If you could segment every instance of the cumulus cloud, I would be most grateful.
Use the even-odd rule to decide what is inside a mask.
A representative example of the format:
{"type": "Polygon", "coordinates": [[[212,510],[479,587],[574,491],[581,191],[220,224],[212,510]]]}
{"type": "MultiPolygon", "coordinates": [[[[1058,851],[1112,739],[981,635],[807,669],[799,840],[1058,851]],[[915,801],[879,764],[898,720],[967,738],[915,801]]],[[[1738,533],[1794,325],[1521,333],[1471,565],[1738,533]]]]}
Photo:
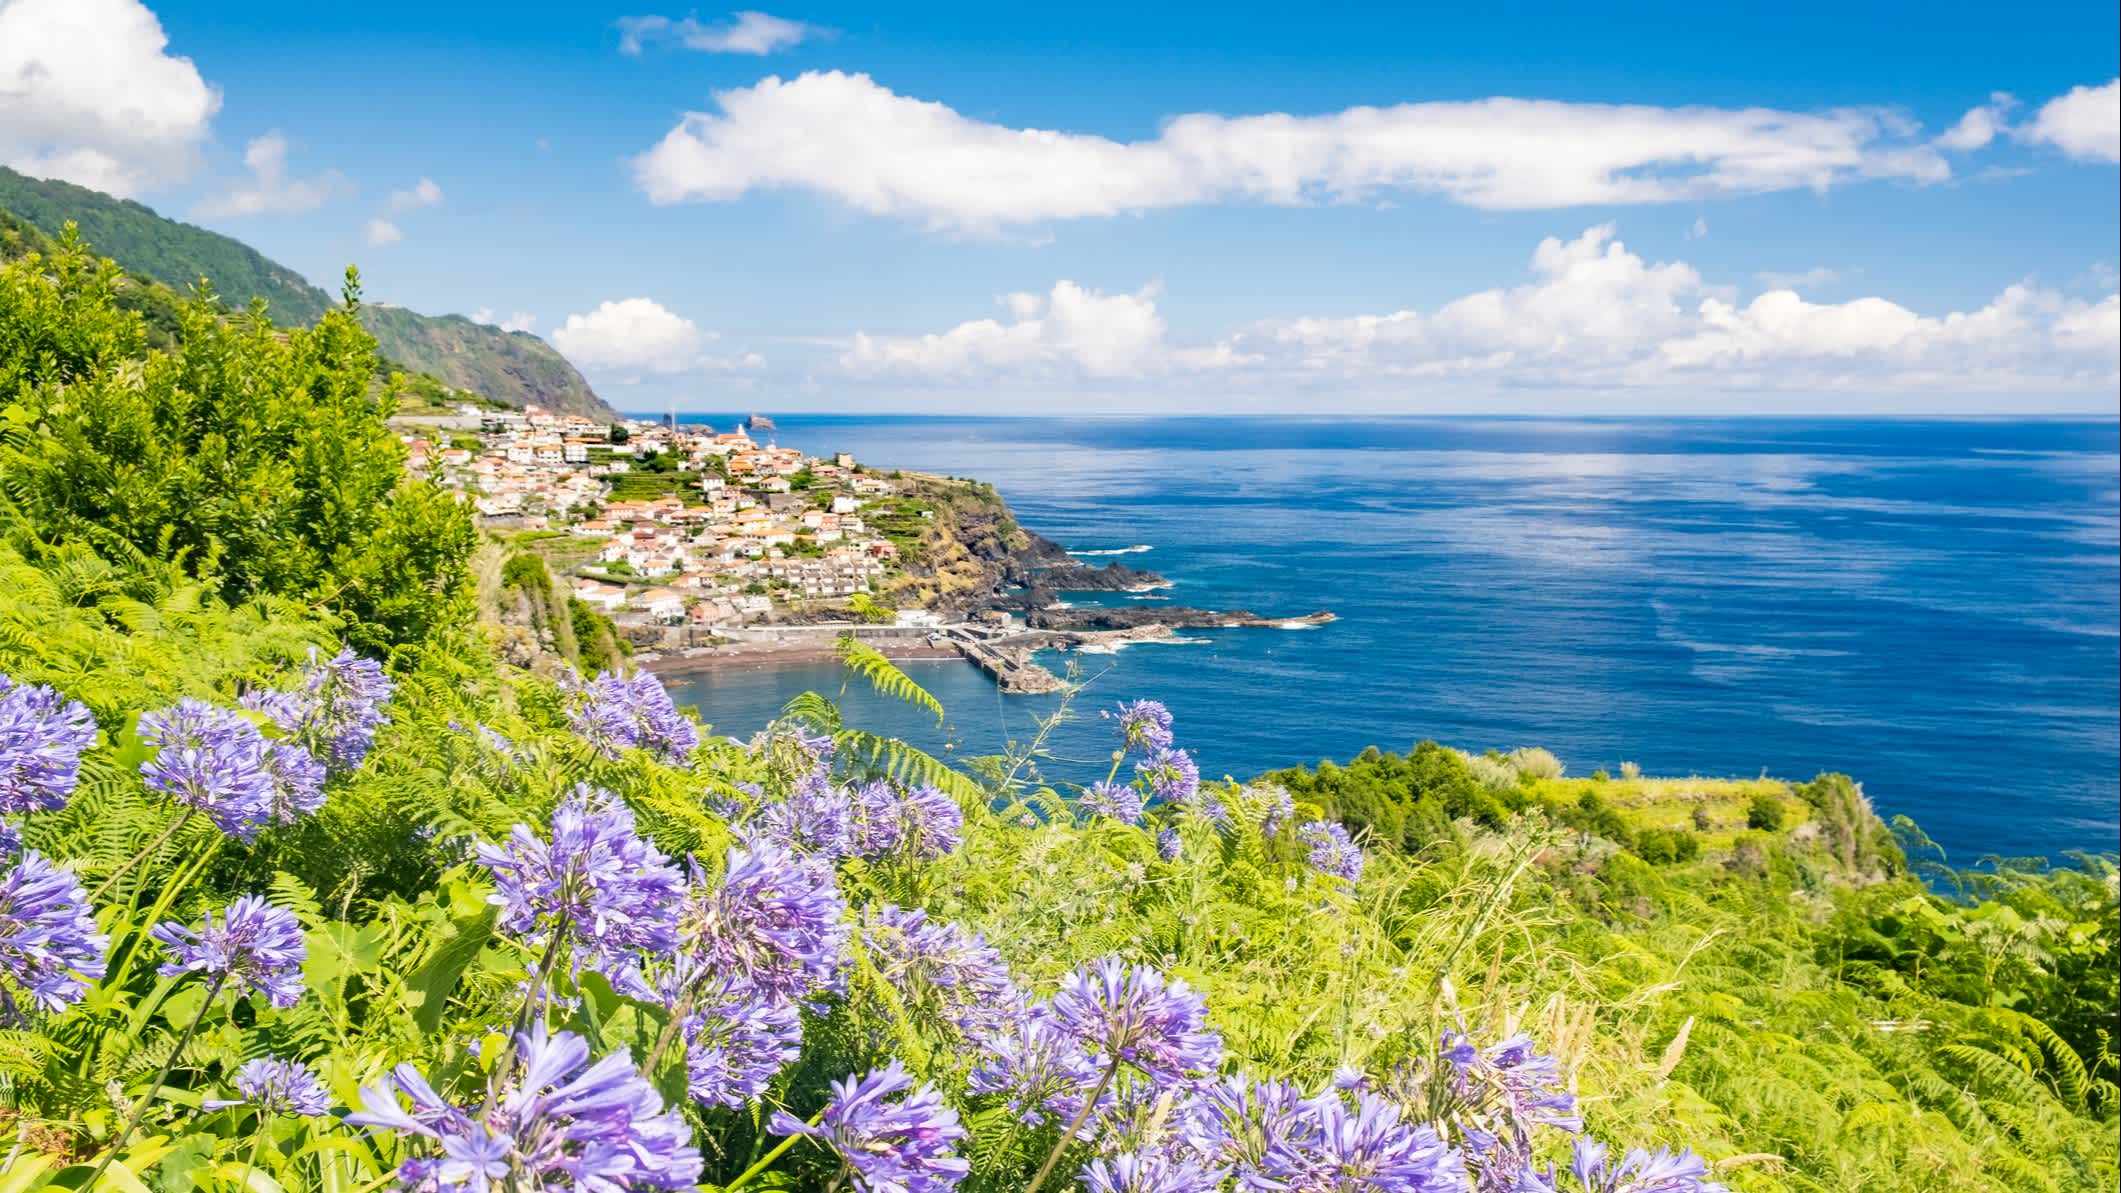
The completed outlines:
{"type": "Polygon", "coordinates": [[[473,322],[496,327],[505,332],[534,332],[537,320],[532,313],[519,310],[513,312],[505,318],[498,317],[491,308],[481,307],[468,316],[473,322]]]}
{"type": "Polygon", "coordinates": [[[1936,138],[1935,143],[1941,148],[1957,152],[1970,152],[1987,146],[2000,134],[2006,131],[2006,115],[2017,101],[2007,93],[1997,92],[1992,95],[1989,103],[1970,110],[1950,129],[1936,138]]]}
{"type": "Polygon", "coordinates": [[[1010,322],[984,319],[961,324],[944,333],[916,336],[858,335],[840,363],[848,371],[859,376],[898,376],[967,381],[998,375],[1061,381],[1076,377],[1104,380],[1134,379],[1184,368],[1218,367],[1219,350],[1179,351],[1165,344],[1165,324],[1156,307],[1154,285],[1133,293],[1107,295],[1063,279],[1046,294],[1023,292],[1001,295],[996,301],[1010,312],[1010,322]]]}
{"type": "Polygon", "coordinates": [[[756,11],[739,11],[726,23],[708,26],[691,17],[675,20],[660,16],[623,17],[617,23],[621,36],[621,52],[638,56],[649,42],[671,42],[701,52],[765,55],[793,46],[821,32],[813,25],[756,11]]]}
{"type": "Polygon", "coordinates": [[[1703,200],[1884,178],[1930,183],[1950,177],[1950,165],[1907,121],[1883,109],[1836,109],[1817,112],[1575,103],[1507,98],[1352,108],[1324,115],[1178,115],[1152,140],[1121,142],[1093,135],[1010,127],[967,117],[942,104],[898,95],[863,74],[812,72],[717,93],[715,113],[690,112],[655,146],[633,160],[635,181],[653,202],[732,201],[755,189],[804,188],[866,211],[979,234],[1036,221],[1112,215],[1231,200],[1287,204],[1378,200],[1399,193],[1432,193],[1480,209],[1525,209],[1703,200]]]}
{"type": "Polygon", "coordinates": [[[289,178],[286,173],[287,139],[275,130],[248,142],[243,159],[251,177],[246,183],[235,185],[194,205],[193,214],[202,218],[239,217],[270,213],[290,213],[310,210],[351,189],[350,184],[335,169],[304,179],[289,178]]]}
{"type": "Polygon", "coordinates": [[[585,372],[633,380],[645,374],[670,375],[693,372],[760,368],[765,361],[755,353],[729,357],[711,355],[706,348],[717,336],[645,296],[603,302],[591,312],[570,315],[549,337],[554,346],[585,372]]]}
{"type": "Polygon", "coordinates": [[[388,199],[390,211],[399,212],[440,205],[444,200],[442,189],[429,178],[422,177],[413,187],[392,192],[388,199]]]}
{"type": "Polygon", "coordinates": [[[221,98],[189,59],[168,54],[168,41],[155,15],[136,0],[0,0],[0,163],[32,176],[65,180],[127,198],[188,177],[194,172],[221,98]]]}
{"type": "Polygon", "coordinates": [[[2080,86],[2042,106],[2030,123],[2018,131],[2025,139],[2054,145],[2072,158],[2089,161],[2121,162],[2121,78],[2098,87],[2080,86]]]}
{"type": "MultiPolygon", "coordinates": [[[[2113,294],[2092,303],[2026,284],[2010,286],[1979,310],[1927,316],[1877,296],[1820,304],[1780,285],[1741,303],[1736,289],[1712,284],[1686,262],[1651,262],[1628,250],[1608,223],[1569,240],[1548,237],[1534,251],[1525,283],[1469,294],[1430,310],[1405,309],[1385,314],[1260,320],[1208,343],[1185,343],[1169,334],[1151,291],[1107,296],[1062,281],[1049,295],[1003,295],[1011,320],[978,319],[932,335],[856,335],[837,363],[846,375],[970,385],[1084,385],[1118,388],[1141,381],[1247,383],[1280,390],[1307,385],[1400,392],[1420,383],[1541,388],[1559,392],[1614,388],[1965,393],[2035,388],[2095,391],[2116,385],[2121,343],[2121,306],[2113,294]]],[[[1794,281],[1820,285],[1834,280],[1830,271],[1815,271],[1794,281]]]]}
{"type": "Polygon", "coordinates": [[[382,246],[397,243],[402,239],[402,233],[396,224],[389,220],[379,217],[369,219],[365,226],[364,231],[366,242],[372,246],[382,246]]]}

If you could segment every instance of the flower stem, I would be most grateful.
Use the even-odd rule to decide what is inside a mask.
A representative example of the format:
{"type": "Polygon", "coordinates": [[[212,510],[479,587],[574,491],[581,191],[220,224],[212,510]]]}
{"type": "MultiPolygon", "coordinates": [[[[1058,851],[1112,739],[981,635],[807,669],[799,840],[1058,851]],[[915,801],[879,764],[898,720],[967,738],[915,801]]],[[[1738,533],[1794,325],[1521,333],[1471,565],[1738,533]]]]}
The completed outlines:
{"type": "MultiPolygon", "coordinates": [[[[724,1193],[734,1193],[750,1181],[765,1171],[800,1140],[807,1136],[797,1134],[791,1134],[724,1187],[724,1193]]],[[[821,1120],[823,1112],[821,1110],[809,1120],[809,1125],[815,1125],[821,1120]]]]}
{"type": "Polygon", "coordinates": [[[136,865],[159,849],[196,814],[196,809],[188,809],[164,829],[153,841],[114,871],[90,895],[88,901],[92,904],[101,897],[136,865]]]}
{"type": "Polygon", "coordinates": [[[1122,1062],[1115,1056],[1084,1104],[1064,1131],[1037,1174],[1023,1193],[1036,1193],[1052,1173],[1066,1149],[1072,1143],[1114,1079],[1122,1062]]]}
{"type": "Polygon", "coordinates": [[[643,1064],[642,1069],[643,1076],[652,1080],[656,1068],[682,1029],[683,1020],[690,1014],[694,997],[688,992],[672,1009],[670,1018],[643,1064]]]}
{"type": "Polygon", "coordinates": [[[124,1127],[114,1139],[109,1150],[82,1189],[93,1189],[103,1174],[128,1142],[180,1057],[215,1002],[227,978],[225,973],[213,978],[200,1008],[186,1028],[145,1094],[139,1099],[124,1127]]]}

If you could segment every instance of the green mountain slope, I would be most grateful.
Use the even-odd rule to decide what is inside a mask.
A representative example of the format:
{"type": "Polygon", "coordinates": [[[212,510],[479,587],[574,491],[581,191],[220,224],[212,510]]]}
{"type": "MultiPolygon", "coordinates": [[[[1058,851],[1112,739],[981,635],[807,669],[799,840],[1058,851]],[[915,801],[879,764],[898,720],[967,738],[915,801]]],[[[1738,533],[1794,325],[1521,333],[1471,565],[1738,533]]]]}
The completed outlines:
{"type": "Polygon", "coordinates": [[[402,307],[371,303],[362,305],[358,315],[364,328],[378,340],[380,354],[410,369],[430,374],[448,384],[512,406],[535,404],[557,411],[610,419],[617,417],[566,359],[538,336],[477,323],[461,315],[425,316],[402,307]]]}
{"type": "Polygon", "coordinates": [[[146,206],[64,182],[38,180],[0,166],[0,205],[53,237],[66,221],[73,220],[94,249],[133,271],[164,282],[181,293],[202,276],[210,279],[220,297],[231,306],[246,306],[255,297],[264,297],[276,322],[310,325],[332,305],[331,297],[295,272],[233,239],[159,215],[146,206]]]}
{"type": "MultiPolygon", "coordinates": [[[[35,179],[0,166],[0,208],[48,236],[54,236],[71,219],[96,252],[114,259],[144,283],[159,282],[182,294],[201,276],[209,278],[218,296],[231,307],[245,307],[255,298],[265,298],[271,316],[282,325],[311,325],[335,302],[296,272],[232,238],[159,215],[146,206],[68,183],[35,179]]],[[[380,303],[362,308],[361,323],[378,339],[382,356],[408,370],[430,374],[448,385],[509,406],[540,405],[552,410],[607,418],[617,417],[566,359],[540,338],[471,322],[460,315],[432,317],[380,303]]]]}

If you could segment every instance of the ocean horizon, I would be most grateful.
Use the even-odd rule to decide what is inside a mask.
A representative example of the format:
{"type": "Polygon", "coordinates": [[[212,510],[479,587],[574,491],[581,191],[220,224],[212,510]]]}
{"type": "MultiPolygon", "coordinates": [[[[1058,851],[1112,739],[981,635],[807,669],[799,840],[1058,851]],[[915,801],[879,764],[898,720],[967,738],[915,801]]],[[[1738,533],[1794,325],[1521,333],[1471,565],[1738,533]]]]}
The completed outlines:
{"type": "MultiPolygon", "coordinates": [[[[1104,655],[1042,655],[1041,663],[1088,679],[1073,720],[1053,733],[1044,777],[1064,784],[1103,776],[1110,743],[1098,710],[1141,695],[1166,701],[1206,775],[1238,777],[1432,739],[1473,751],[1543,745],[1578,775],[1635,762],[1645,774],[1806,778],[1826,770],[1854,775],[1885,817],[1912,816],[1954,860],[2116,849],[2121,751],[2121,425],[2087,420],[1499,416],[1089,417],[798,414],[775,417],[778,441],[817,454],[850,450],[864,463],[991,481],[1023,524],[1096,563],[1115,558],[1166,577],[1168,603],[1283,616],[1328,608],[1341,619],[1317,630],[1202,630],[1104,655]]],[[[773,664],[671,676],[672,692],[721,732],[747,737],[804,689],[845,694],[850,721],[962,759],[1028,741],[1057,698],[1004,695],[966,662],[905,663],[949,711],[944,725],[858,688],[831,665],[773,664]]],[[[1140,600],[1121,594],[1076,594],[1074,603],[1140,600]]],[[[724,428],[743,416],[682,414],[724,428]]]]}

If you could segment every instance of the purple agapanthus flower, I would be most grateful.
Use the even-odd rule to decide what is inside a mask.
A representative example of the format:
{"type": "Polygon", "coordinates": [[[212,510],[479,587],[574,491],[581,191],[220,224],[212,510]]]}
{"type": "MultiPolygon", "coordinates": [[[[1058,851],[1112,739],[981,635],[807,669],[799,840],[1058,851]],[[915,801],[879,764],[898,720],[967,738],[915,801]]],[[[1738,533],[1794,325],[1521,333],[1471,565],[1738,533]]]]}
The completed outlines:
{"type": "Polygon", "coordinates": [[[854,853],[865,858],[899,856],[929,861],[953,852],[961,845],[963,814],[953,797],[928,784],[902,790],[881,779],[862,785],[852,793],[857,826],[854,853]]]}
{"type": "Polygon", "coordinates": [[[348,1116],[347,1123],[397,1131],[418,1154],[400,1165],[401,1187],[411,1193],[491,1193],[496,1190],[565,1188],[601,1193],[688,1189],[699,1181],[703,1164],[688,1124],[635,1069],[631,1056],[622,1048],[591,1064],[587,1042],[568,1031],[549,1036],[541,1025],[516,1038],[518,1078],[474,1111],[449,1104],[411,1064],[398,1065],[387,1082],[361,1090],[362,1111],[348,1116]]]}
{"type": "Polygon", "coordinates": [[[1429,1126],[1406,1122],[1398,1105],[1375,1095],[1361,1094],[1351,1099],[1331,1091],[1305,1102],[1296,1126],[1268,1151],[1260,1172],[1280,1188],[1371,1193],[1461,1193],[1467,1187],[1463,1159],[1429,1126]]]}
{"type": "Polygon", "coordinates": [[[197,930],[173,921],[154,926],[149,935],[168,950],[173,959],[159,968],[158,973],[168,978],[195,971],[220,981],[239,992],[263,992],[273,1006],[284,1009],[296,1005],[303,991],[302,966],[306,958],[306,946],[298,920],[289,912],[269,904],[259,895],[246,895],[232,901],[218,918],[210,910],[197,930]]]}
{"type": "Polygon", "coordinates": [[[1119,704],[1115,732],[1125,750],[1147,754],[1171,747],[1173,718],[1164,704],[1149,698],[1119,704]]]}
{"type": "Polygon", "coordinates": [[[1104,781],[1098,781],[1084,791],[1079,802],[1083,812],[1093,817],[1102,816],[1132,825],[1141,824],[1144,812],[1142,793],[1133,786],[1104,781]]]}
{"type": "Polygon", "coordinates": [[[853,794],[844,786],[832,783],[828,767],[820,761],[794,783],[785,798],[765,803],[745,827],[754,835],[762,835],[802,851],[818,853],[835,859],[853,854],[858,847],[857,810],[853,794]]]}
{"type": "Polygon", "coordinates": [[[979,935],[952,924],[931,920],[924,910],[887,905],[866,911],[862,936],[874,965],[908,1003],[933,1001],[941,1018],[963,1033],[978,1034],[1002,1030],[1020,1015],[1022,1000],[1000,955],[979,935]]]}
{"type": "Polygon", "coordinates": [[[1308,863],[1320,872],[1351,882],[1359,881],[1365,862],[1362,850],[1353,842],[1345,828],[1335,821],[1317,820],[1304,823],[1297,831],[1298,838],[1308,846],[1308,863]]]}
{"type": "Polygon", "coordinates": [[[699,727],[679,712],[659,679],[645,670],[629,676],[606,671],[579,688],[569,718],[575,731],[608,757],[617,758],[625,749],[641,749],[672,765],[682,764],[700,744],[699,727]]]}
{"type": "Polygon", "coordinates": [[[1183,852],[1183,841],[1177,827],[1167,825],[1159,830],[1156,837],[1157,851],[1160,858],[1167,863],[1179,860],[1183,852]]]}
{"type": "Polygon", "coordinates": [[[81,754],[95,743],[96,723],[84,704],[69,699],[48,686],[22,684],[0,674],[0,813],[20,813],[56,809],[66,804],[78,781],[81,754]]]}
{"type": "Polygon", "coordinates": [[[1031,1006],[1014,1022],[981,1037],[979,1059],[968,1078],[968,1089],[976,1095],[1004,1095],[1009,1108],[1033,1127],[1062,1112],[1055,1108],[1065,1105],[1078,1107],[1097,1085],[1102,1071],[1074,1036],[1061,1028],[1046,1005],[1031,1006]]]}
{"type": "Polygon", "coordinates": [[[0,818],[0,861],[11,859],[21,850],[21,826],[14,819],[0,818]]]}
{"type": "Polygon", "coordinates": [[[324,788],[327,770],[300,744],[286,741],[268,741],[263,755],[264,769],[271,779],[271,794],[266,810],[267,819],[280,824],[292,824],[320,809],[326,800],[324,788]]]}
{"type": "Polygon", "coordinates": [[[1094,1159],[1081,1170],[1080,1178],[1084,1193],[1216,1193],[1227,1174],[1224,1170],[1205,1169],[1192,1162],[1150,1152],[1132,1152],[1112,1157],[1094,1159]]]}
{"type": "Polygon", "coordinates": [[[1240,1073],[1206,1083],[1200,1093],[1202,1108],[1189,1148],[1207,1163],[1229,1167],[1237,1174],[1239,1187],[1246,1190],[1281,1188],[1267,1173],[1268,1159],[1290,1140],[1310,1133],[1309,1110],[1302,1090],[1279,1080],[1256,1081],[1240,1073]]]}
{"type": "Polygon", "coordinates": [[[1549,1169],[1544,1173],[1526,1173],[1530,1179],[1519,1186],[1527,1193],[1728,1193],[1725,1186],[1708,1178],[1706,1162],[1689,1150],[1672,1151],[1661,1148],[1654,1152],[1631,1148],[1617,1164],[1612,1162],[1607,1145],[1580,1136],[1575,1142],[1570,1164],[1564,1169],[1549,1169]]]}
{"type": "Polygon", "coordinates": [[[554,811],[548,843],[526,825],[516,824],[505,847],[480,842],[476,860],[494,876],[500,926],[539,947],[564,923],[578,966],[600,972],[619,985],[637,985],[641,953],[664,953],[675,946],[677,912],[686,884],[668,859],[638,835],[631,810],[615,795],[582,785],[554,811]]]}
{"type": "Polygon", "coordinates": [[[850,937],[845,904],[838,891],[830,865],[817,857],[796,854],[773,842],[757,841],[730,848],[721,880],[709,882],[697,871],[679,917],[682,940],[703,969],[738,976],[761,992],[799,1003],[820,992],[839,989],[841,956],[850,937]]]}
{"type": "Polygon", "coordinates": [[[1272,839],[1294,818],[1295,810],[1293,800],[1287,788],[1277,784],[1245,787],[1246,794],[1257,801],[1263,807],[1260,824],[1262,835],[1272,839]]]}
{"type": "Polygon", "coordinates": [[[763,1095],[775,1076],[801,1054],[802,1031],[797,1007],[785,998],[761,992],[740,978],[725,976],[709,982],[693,1000],[683,1030],[686,1048],[688,1094],[701,1104],[740,1107],[763,1095]]]}
{"type": "Polygon", "coordinates": [[[139,723],[140,736],[157,751],[140,769],[147,786],[207,815],[224,833],[249,842],[273,818],[280,795],[275,771],[267,759],[273,745],[248,718],[237,712],[188,697],[168,709],[142,714],[139,723]]]}
{"type": "Polygon", "coordinates": [[[307,662],[301,668],[299,686],[291,690],[256,689],[241,696],[242,706],[265,714],[277,727],[321,759],[331,774],[357,769],[372,748],[377,729],[388,720],[386,709],[395,687],[380,664],[344,649],[328,661],[319,661],[316,649],[311,648],[307,662]]]}
{"type": "Polygon", "coordinates": [[[967,1135],[955,1110],[945,1105],[932,1085],[918,1087],[895,1059],[886,1068],[832,1083],[833,1096],[815,1128],[781,1110],[773,1113],[768,1129],[778,1135],[806,1135],[829,1143],[852,1172],[855,1187],[865,1193],[948,1193],[969,1171],[969,1162],[954,1152],[955,1144],[967,1135]]]}
{"type": "Polygon", "coordinates": [[[1148,966],[1131,966],[1115,954],[1086,964],[1065,976],[1049,1004],[1056,1023],[1103,1065],[1118,1062],[1133,1066],[1158,1081],[1174,1081],[1215,1070],[1223,1053],[1220,1035],[1207,1026],[1205,1002],[1180,979],[1170,979],[1148,966]]]}
{"type": "Polygon", "coordinates": [[[1194,797],[1199,787],[1199,769],[1186,751],[1164,747],[1137,761],[1135,768],[1138,777],[1147,784],[1150,795],[1170,804],[1184,805],[1194,797]]]}
{"type": "MultiPolygon", "coordinates": [[[[32,849],[0,878],[0,971],[36,1005],[55,1012],[64,1010],[82,998],[89,982],[105,976],[108,937],[98,933],[85,892],[71,870],[54,864],[32,849]]],[[[0,988],[0,1003],[7,1002],[5,990],[0,988]]]]}
{"type": "Polygon", "coordinates": [[[286,1114],[301,1116],[322,1116],[331,1112],[331,1099],[314,1072],[301,1063],[268,1056],[246,1062],[238,1071],[234,1084],[240,1097],[236,1099],[211,1099],[201,1102],[206,1110],[248,1105],[267,1115],[286,1114]]]}

